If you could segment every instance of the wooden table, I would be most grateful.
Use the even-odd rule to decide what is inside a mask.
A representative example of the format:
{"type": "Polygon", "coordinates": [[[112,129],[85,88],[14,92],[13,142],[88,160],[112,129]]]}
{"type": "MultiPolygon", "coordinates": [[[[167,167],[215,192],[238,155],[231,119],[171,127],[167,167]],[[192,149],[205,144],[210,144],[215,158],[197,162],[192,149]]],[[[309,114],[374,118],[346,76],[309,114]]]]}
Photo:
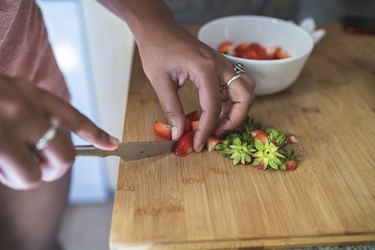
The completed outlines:
{"type": "MultiPolygon", "coordinates": [[[[301,142],[294,148],[302,153],[302,162],[295,172],[259,171],[249,166],[233,166],[217,152],[194,154],[179,159],[172,154],[134,162],[121,162],[114,206],[110,239],[111,249],[206,249],[223,249],[249,247],[262,247],[267,248],[349,244],[375,242],[375,36],[351,36],[344,34],[338,25],[325,26],[328,34],[314,49],[301,75],[292,87],[278,94],[258,98],[252,108],[250,115],[268,126],[297,133],[301,142]]],[[[166,120],[157,99],[141,68],[139,56],[135,52],[124,132],[124,141],[160,140],[153,132],[152,127],[155,120],[166,120]]],[[[196,92],[191,83],[179,92],[186,112],[199,109],[196,92]]]]}

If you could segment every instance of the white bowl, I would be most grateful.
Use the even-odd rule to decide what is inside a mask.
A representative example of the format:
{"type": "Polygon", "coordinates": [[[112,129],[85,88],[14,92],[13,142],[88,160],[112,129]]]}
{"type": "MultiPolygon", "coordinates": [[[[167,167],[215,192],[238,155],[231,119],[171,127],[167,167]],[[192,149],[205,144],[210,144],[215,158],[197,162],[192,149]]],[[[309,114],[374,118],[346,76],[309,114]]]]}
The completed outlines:
{"type": "Polygon", "coordinates": [[[245,66],[245,71],[256,81],[255,95],[264,95],[276,93],[287,88],[297,79],[313,48],[314,44],[313,40],[310,34],[300,27],[293,23],[275,18],[259,16],[244,15],[246,16],[232,16],[216,19],[207,23],[200,28],[198,35],[199,39],[216,50],[222,42],[228,41],[232,41],[234,45],[245,42],[257,42],[266,47],[271,46],[276,46],[280,47],[289,54],[290,58],[275,60],[256,60],[240,58],[228,55],[224,55],[234,64],[241,63],[245,66]]]}

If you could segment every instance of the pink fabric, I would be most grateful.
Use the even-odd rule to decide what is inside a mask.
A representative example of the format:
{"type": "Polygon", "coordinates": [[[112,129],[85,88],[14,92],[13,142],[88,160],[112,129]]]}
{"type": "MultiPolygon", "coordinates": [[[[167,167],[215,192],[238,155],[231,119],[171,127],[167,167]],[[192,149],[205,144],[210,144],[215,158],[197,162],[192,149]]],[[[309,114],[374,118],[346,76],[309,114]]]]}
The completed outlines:
{"type": "Polygon", "coordinates": [[[64,79],[57,65],[50,46],[40,10],[32,0],[0,0],[0,74],[25,79],[39,87],[44,89],[68,101],[69,96],[64,79]]]}

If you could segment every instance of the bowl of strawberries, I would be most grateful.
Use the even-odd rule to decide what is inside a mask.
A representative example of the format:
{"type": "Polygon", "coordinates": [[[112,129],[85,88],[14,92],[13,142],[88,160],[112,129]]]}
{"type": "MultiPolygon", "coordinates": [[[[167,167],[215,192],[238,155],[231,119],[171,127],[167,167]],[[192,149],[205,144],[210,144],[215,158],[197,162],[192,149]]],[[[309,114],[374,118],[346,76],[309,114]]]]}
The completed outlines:
{"type": "Polygon", "coordinates": [[[275,18],[262,16],[240,15],[242,16],[230,16],[217,19],[211,21],[202,26],[198,33],[198,38],[211,47],[223,53],[233,64],[242,63],[246,71],[256,81],[255,95],[266,95],[276,93],[289,87],[297,79],[303,68],[314,46],[314,41],[310,34],[299,26],[291,22],[275,18]]]}

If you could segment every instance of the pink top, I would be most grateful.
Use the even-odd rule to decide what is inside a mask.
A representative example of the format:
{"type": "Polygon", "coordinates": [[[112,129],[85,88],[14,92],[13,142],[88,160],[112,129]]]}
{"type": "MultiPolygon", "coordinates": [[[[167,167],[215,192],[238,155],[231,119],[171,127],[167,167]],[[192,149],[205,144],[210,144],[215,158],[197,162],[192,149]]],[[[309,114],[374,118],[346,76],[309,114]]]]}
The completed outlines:
{"type": "Polygon", "coordinates": [[[48,40],[47,32],[45,28],[40,10],[32,0],[0,0],[0,74],[18,78],[26,79],[37,86],[46,90],[68,101],[69,96],[64,79],[58,67],[48,40]]]}

